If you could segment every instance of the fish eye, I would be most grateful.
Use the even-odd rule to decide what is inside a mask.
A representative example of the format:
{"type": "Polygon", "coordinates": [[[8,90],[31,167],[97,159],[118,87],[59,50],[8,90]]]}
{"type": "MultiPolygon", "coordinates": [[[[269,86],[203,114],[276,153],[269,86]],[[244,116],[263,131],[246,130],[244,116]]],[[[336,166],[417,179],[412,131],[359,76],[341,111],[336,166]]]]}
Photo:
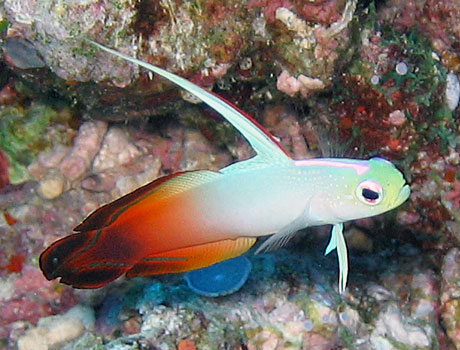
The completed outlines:
{"type": "Polygon", "coordinates": [[[382,186],[378,183],[374,181],[370,180],[365,180],[358,184],[356,191],[356,194],[359,200],[366,204],[372,205],[376,205],[380,203],[383,199],[383,190],[382,186]]]}

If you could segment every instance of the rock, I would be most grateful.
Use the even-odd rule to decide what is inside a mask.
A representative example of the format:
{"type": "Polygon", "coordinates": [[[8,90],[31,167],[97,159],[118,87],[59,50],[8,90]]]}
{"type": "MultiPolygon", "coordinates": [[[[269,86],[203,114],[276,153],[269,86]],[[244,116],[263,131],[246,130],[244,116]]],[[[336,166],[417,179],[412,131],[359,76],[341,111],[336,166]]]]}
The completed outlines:
{"type": "Polygon", "coordinates": [[[80,305],[73,308],[63,315],[51,316],[45,317],[39,320],[37,327],[28,330],[25,335],[19,338],[17,345],[19,350],[46,350],[54,348],[59,345],[68,342],[81,336],[86,329],[93,327],[95,322],[94,313],[92,309],[80,305]]]}
{"type": "Polygon", "coordinates": [[[442,323],[445,328],[447,334],[457,350],[460,349],[460,334],[458,330],[460,329],[460,321],[458,316],[460,313],[460,287],[458,282],[460,279],[460,249],[456,248],[452,248],[445,256],[443,261],[442,270],[441,293],[440,299],[442,314],[441,312],[442,323]]]}
{"type": "Polygon", "coordinates": [[[45,199],[54,199],[60,196],[65,190],[67,185],[65,177],[60,173],[56,171],[50,171],[41,181],[40,179],[39,185],[37,191],[40,196],[45,199]]]}
{"type": "Polygon", "coordinates": [[[94,160],[92,166],[92,170],[97,173],[105,170],[123,165],[130,162],[141,155],[141,153],[137,147],[129,141],[129,137],[125,131],[117,127],[113,127],[108,130],[105,136],[100,150],[94,160]]]}
{"type": "Polygon", "coordinates": [[[52,320],[50,319],[43,323],[42,325],[30,330],[18,340],[18,350],[47,350],[61,343],[65,343],[78,337],[83,334],[84,328],[81,321],[77,319],[62,319],[58,316],[49,316],[57,318],[52,320]]]}
{"type": "Polygon", "coordinates": [[[426,330],[416,325],[411,323],[409,319],[402,315],[401,311],[397,304],[390,302],[383,310],[375,323],[375,328],[370,337],[370,342],[374,347],[376,349],[383,350],[398,349],[392,345],[396,342],[410,348],[420,347],[428,349],[431,349],[431,338],[433,335],[426,330]]]}
{"type": "Polygon", "coordinates": [[[38,155],[37,159],[39,164],[44,167],[47,168],[52,168],[57,167],[62,160],[69,151],[69,148],[65,146],[58,144],[57,144],[52,150],[43,152],[38,155]]]}
{"type": "Polygon", "coordinates": [[[186,130],[184,134],[183,152],[182,155],[181,168],[186,169],[202,169],[217,170],[229,164],[231,161],[227,154],[218,150],[205,138],[201,132],[193,130],[186,130]]]}
{"type": "Polygon", "coordinates": [[[61,350],[105,350],[106,348],[101,337],[96,335],[92,333],[86,332],[74,342],[68,344],[61,348],[61,350]]]}
{"type": "Polygon", "coordinates": [[[450,73],[448,74],[447,75],[447,81],[445,93],[446,101],[448,106],[451,111],[454,111],[457,107],[459,102],[460,96],[460,83],[458,78],[456,74],[450,73]]]}
{"type": "Polygon", "coordinates": [[[247,346],[249,350],[275,350],[278,348],[278,344],[282,342],[280,336],[272,332],[266,330],[257,334],[257,336],[252,339],[250,339],[247,346]]]}
{"type": "Polygon", "coordinates": [[[9,39],[4,43],[3,47],[4,53],[5,51],[7,61],[14,66],[21,69],[41,68],[45,67],[45,63],[39,56],[36,50],[32,44],[26,40],[19,38],[14,37],[9,39]]]}
{"type": "Polygon", "coordinates": [[[341,324],[348,328],[351,332],[355,334],[356,333],[358,328],[362,323],[363,322],[360,317],[359,312],[354,309],[348,306],[346,306],[345,310],[339,313],[339,319],[341,324]]]}
{"type": "Polygon", "coordinates": [[[130,175],[122,177],[117,180],[115,188],[112,192],[114,197],[118,197],[126,194],[131,192],[140,187],[158,178],[160,174],[161,164],[160,160],[151,156],[144,157],[148,164],[145,170],[139,173],[134,175],[130,175]]]}
{"type": "Polygon", "coordinates": [[[437,287],[438,281],[434,273],[428,272],[417,273],[412,277],[411,287],[414,294],[418,296],[412,300],[410,306],[411,314],[414,319],[418,319],[435,322],[437,317],[435,306],[436,306],[439,292],[437,287]]]}

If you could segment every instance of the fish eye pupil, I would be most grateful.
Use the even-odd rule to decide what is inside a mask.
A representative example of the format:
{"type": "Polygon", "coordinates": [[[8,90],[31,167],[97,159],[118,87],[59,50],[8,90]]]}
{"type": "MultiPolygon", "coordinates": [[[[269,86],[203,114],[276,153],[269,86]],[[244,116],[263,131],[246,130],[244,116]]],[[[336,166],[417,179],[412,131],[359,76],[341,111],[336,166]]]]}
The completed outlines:
{"type": "Polygon", "coordinates": [[[365,199],[369,200],[374,201],[378,199],[379,199],[379,193],[367,188],[363,188],[362,191],[362,195],[365,199]]]}
{"type": "Polygon", "coordinates": [[[59,261],[59,259],[57,257],[53,257],[52,260],[52,262],[55,266],[59,261]]]}

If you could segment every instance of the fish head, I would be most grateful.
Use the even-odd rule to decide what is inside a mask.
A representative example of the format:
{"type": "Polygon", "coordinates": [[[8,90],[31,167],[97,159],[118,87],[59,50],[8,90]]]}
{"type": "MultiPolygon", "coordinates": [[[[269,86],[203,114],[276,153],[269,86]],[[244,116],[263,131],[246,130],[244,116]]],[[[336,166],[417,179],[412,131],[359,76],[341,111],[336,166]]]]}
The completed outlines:
{"type": "Polygon", "coordinates": [[[382,214],[399,206],[410,197],[410,187],[406,182],[402,173],[389,161],[378,157],[367,160],[339,160],[346,163],[346,167],[336,167],[330,169],[329,181],[323,190],[315,194],[310,203],[310,214],[320,222],[333,224],[382,214]]]}

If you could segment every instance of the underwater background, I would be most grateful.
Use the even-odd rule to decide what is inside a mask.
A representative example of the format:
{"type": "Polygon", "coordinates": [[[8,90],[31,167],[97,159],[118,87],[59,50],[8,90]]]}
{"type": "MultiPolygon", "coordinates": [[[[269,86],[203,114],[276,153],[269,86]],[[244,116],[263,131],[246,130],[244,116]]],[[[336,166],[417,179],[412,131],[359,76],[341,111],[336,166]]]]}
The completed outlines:
{"type": "Polygon", "coordinates": [[[68,349],[288,350],[355,349],[364,350],[423,349],[460,349],[460,136],[458,103],[460,95],[460,0],[359,1],[347,0],[5,0],[0,3],[0,288],[0,348],[25,350],[68,349]],[[336,252],[324,257],[330,226],[305,229],[279,251],[255,255],[251,252],[234,262],[195,274],[120,279],[98,290],[80,290],[46,279],[38,267],[38,255],[54,241],[65,236],[95,209],[161,176],[183,170],[202,169],[217,170],[254,154],[240,134],[207,106],[160,77],[97,50],[84,40],[90,39],[173,72],[225,98],[253,116],[289,150],[295,159],[328,156],[366,159],[377,155],[391,160],[404,174],[413,191],[408,202],[388,214],[345,224],[345,234],[349,249],[350,275],[346,293],[338,294],[336,252]]]}

